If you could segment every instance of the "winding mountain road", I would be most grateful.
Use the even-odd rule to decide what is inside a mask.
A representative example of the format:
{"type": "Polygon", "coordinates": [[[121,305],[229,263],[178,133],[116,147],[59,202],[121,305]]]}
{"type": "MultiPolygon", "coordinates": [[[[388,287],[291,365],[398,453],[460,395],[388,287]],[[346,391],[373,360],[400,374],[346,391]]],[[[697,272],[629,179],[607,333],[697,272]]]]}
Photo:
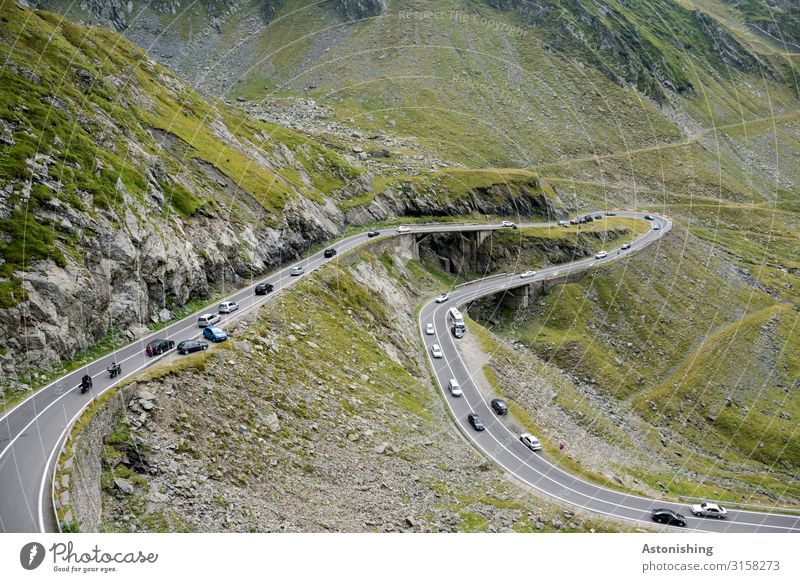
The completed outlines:
{"type": "MultiPolygon", "coordinates": [[[[177,342],[200,337],[196,312],[58,379],[0,415],[0,532],[44,532],[57,531],[51,500],[53,467],[71,425],[91,401],[123,380],[137,373],[154,361],[145,355],[145,346],[155,338],[171,339],[177,342]],[[81,394],[77,386],[86,372],[94,378],[92,392],[81,394]],[[112,380],[104,370],[113,360],[122,365],[122,375],[112,380]]],[[[442,346],[445,358],[430,361],[443,391],[449,378],[458,378],[465,395],[457,400],[445,393],[445,398],[458,425],[475,446],[522,482],[566,503],[602,514],[635,521],[649,521],[649,510],[654,507],[671,507],[686,513],[686,507],[625,494],[586,482],[560,469],[538,454],[531,453],[490,410],[472,380],[446,324],[446,310],[453,305],[463,305],[480,297],[547,278],[561,277],[567,273],[610,262],[655,242],[671,228],[668,218],[653,215],[661,230],[650,230],[633,242],[632,248],[620,254],[611,251],[605,259],[587,259],[542,270],[533,279],[520,279],[518,275],[479,281],[457,288],[447,304],[426,304],[420,314],[420,332],[425,322],[435,321],[437,336],[422,335],[427,348],[436,341],[442,346]],[[487,426],[487,431],[477,433],[465,422],[468,411],[479,411],[487,426]]],[[[722,522],[689,518],[692,529],[713,531],[800,531],[800,516],[731,510],[729,519],[722,522]]],[[[262,279],[274,285],[274,292],[264,296],[254,295],[254,283],[225,299],[239,303],[240,309],[237,313],[221,316],[220,328],[239,314],[261,305],[302,277],[290,277],[291,267],[303,266],[308,274],[328,261],[321,251],[262,279]]],[[[499,229],[499,225],[443,223],[411,227],[410,235],[432,232],[461,232],[499,229]]],[[[343,253],[373,240],[364,233],[343,239],[329,246],[343,253]]],[[[617,215],[642,219],[643,213],[619,211],[617,215]]],[[[381,235],[396,234],[396,229],[383,229],[381,235]]],[[[551,222],[520,226],[554,226],[551,222]]]]}

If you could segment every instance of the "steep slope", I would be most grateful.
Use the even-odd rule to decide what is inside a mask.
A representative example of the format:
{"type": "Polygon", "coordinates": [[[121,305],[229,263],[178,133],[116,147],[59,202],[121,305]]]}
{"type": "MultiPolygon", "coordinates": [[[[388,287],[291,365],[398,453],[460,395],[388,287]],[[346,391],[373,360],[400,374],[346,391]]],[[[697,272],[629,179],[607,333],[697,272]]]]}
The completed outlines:
{"type": "Polygon", "coordinates": [[[465,443],[450,423],[444,402],[430,383],[426,360],[416,344],[415,304],[442,285],[416,262],[402,259],[389,249],[378,257],[366,251],[339,258],[235,325],[233,338],[219,349],[165,364],[112,398],[105,410],[87,422],[68,454],[73,456],[71,507],[63,507],[61,517],[73,530],[136,531],[614,531],[623,526],[597,518],[589,518],[539,498],[505,478],[500,470],[465,443]]]}
{"type": "Polygon", "coordinates": [[[3,132],[0,147],[0,330],[4,379],[13,378],[18,363],[21,373],[30,362],[43,367],[86,348],[117,330],[167,319],[188,301],[228,287],[278,264],[342,230],[345,218],[328,196],[356,185],[361,171],[330,150],[291,131],[252,119],[223,104],[206,101],[139,49],[109,30],[78,27],[52,14],[29,11],[12,3],[3,3],[0,20],[0,126],[3,132]]]}

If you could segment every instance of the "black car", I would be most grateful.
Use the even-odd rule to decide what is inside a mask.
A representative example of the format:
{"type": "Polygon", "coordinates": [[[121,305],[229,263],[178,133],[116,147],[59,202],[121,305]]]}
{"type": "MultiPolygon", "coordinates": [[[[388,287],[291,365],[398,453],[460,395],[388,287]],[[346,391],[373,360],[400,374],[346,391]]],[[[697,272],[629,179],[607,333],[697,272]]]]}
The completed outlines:
{"type": "Polygon", "coordinates": [[[175,342],[170,340],[160,339],[156,339],[147,344],[147,350],[148,354],[153,356],[160,355],[174,348],[175,346],[175,342]]]}
{"type": "Polygon", "coordinates": [[[652,216],[650,215],[645,215],[644,218],[646,220],[650,220],[650,221],[654,220],[652,216]]]}
{"type": "Polygon", "coordinates": [[[274,291],[274,285],[270,283],[261,283],[255,286],[255,295],[265,295],[270,292],[274,291]]]}
{"type": "Polygon", "coordinates": [[[330,258],[336,255],[337,254],[337,250],[332,248],[330,249],[326,249],[323,254],[325,258],[330,258]]]}
{"type": "Polygon", "coordinates": [[[473,427],[477,431],[481,431],[485,430],[485,426],[480,416],[476,413],[470,413],[468,416],[468,420],[473,427]]]}
{"type": "Polygon", "coordinates": [[[602,219],[602,216],[601,215],[597,215],[593,218],[596,220],[598,220],[602,219]]]}
{"type": "Polygon", "coordinates": [[[493,399],[491,402],[491,406],[495,412],[499,415],[504,415],[508,413],[508,408],[506,403],[501,399],[493,399]]]}
{"type": "Polygon", "coordinates": [[[181,342],[177,346],[177,350],[179,354],[186,354],[194,352],[206,350],[209,344],[204,341],[190,340],[181,342]]]}
{"type": "Polygon", "coordinates": [[[367,236],[370,238],[376,237],[380,235],[380,232],[376,231],[371,231],[367,233],[367,236]]]}
{"type": "Polygon", "coordinates": [[[685,517],[669,509],[662,508],[660,509],[654,509],[651,513],[652,520],[666,525],[676,525],[680,527],[685,527],[687,523],[685,517]]]}

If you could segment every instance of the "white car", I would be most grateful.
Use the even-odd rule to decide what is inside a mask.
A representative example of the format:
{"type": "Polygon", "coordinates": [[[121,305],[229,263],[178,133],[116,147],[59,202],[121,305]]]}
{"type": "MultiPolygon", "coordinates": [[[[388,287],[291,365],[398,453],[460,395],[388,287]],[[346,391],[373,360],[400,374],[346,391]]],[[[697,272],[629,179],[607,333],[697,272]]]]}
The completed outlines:
{"type": "Polygon", "coordinates": [[[691,505],[691,510],[694,515],[700,517],[715,517],[721,519],[727,517],[727,510],[718,504],[708,503],[702,503],[700,504],[691,505]]]}
{"type": "Polygon", "coordinates": [[[235,302],[231,301],[227,301],[219,304],[218,309],[218,313],[231,313],[239,309],[239,305],[235,302]]]}
{"type": "Polygon", "coordinates": [[[504,227],[508,228],[512,228],[516,226],[515,223],[505,220],[504,219],[501,223],[501,226],[504,227]]]}
{"type": "Polygon", "coordinates": [[[600,251],[600,252],[596,254],[595,258],[597,259],[601,259],[605,258],[608,254],[606,251],[600,251]]]}
{"type": "Polygon", "coordinates": [[[445,293],[443,293],[435,299],[436,303],[443,303],[449,300],[449,294],[445,293]]]}
{"type": "Polygon", "coordinates": [[[656,223],[656,224],[653,225],[653,230],[660,230],[660,225],[656,223]]]}
{"type": "Polygon", "coordinates": [[[520,278],[524,278],[522,279],[533,277],[536,273],[536,271],[525,271],[527,272],[523,272],[520,276],[520,278]]]}
{"type": "Polygon", "coordinates": [[[221,317],[217,314],[208,313],[202,315],[198,317],[198,327],[204,328],[205,327],[212,326],[220,321],[221,317]]]}
{"type": "Polygon", "coordinates": [[[435,333],[434,323],[428,323],[426,326],[426,335],[434,335],[435,333]]]}
{"type": "Polygon", "coordinates": [[[397,232],[400,233],[409,232],[411,229],[409,227],[402,225],[397,228],[397,232]]]}
{"type": "Polygon", "coordinates": [[[537,438],[531,434],[527,433],[523,433],[520,437],[521,442],[532,451],[537,451],[541,450],[542,446],[541,442],[537,438]]]}
{"type": "Polygon", "coordinates": [[[300,266],[296,266],[298,267],[293,267],[290,271],[290,276],[299,276],[303,274],[304,272],[304,267],[300,266]]]}
{"type": "Polygon", "coordinates": [[[449,390],[452,396],[456,397],[460,397],[463,393],[459,384],[456,379],[450,379],[448,384],[449,390]]]}
{"type": "Polygon", "coordinates": [[[443,353],[441,347],[437,344],[433,344],[430,349],[432,357],[435,358],[443,358],[443,353]]]}
{"type": "Polygon", "coordinates": [[[626,243],[621,246],[621,250],[627,250],[631,248],[631,243],[626,243]]]}

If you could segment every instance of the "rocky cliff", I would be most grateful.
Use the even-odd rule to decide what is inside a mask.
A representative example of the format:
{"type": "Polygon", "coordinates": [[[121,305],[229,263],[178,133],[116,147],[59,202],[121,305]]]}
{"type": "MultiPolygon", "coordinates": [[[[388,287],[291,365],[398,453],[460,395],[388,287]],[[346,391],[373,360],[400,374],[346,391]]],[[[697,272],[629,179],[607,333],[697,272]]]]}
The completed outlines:
{"type": "Polygon", "coordinates": [[[234,108],[204,100],[140,50],[109,31],[78,27],[51,15],[4,4],[0,26],[0,53],[6,65],[0,73],[1,167],[0,176],[0,335],[4,339],[0,359],[4,379],[13,378],[32,364],[44,369],[85,349],[111,333],[166,320],[190,299],[229,289],[242,281],[276,266],[343,230],[344,216],[329,196],[361,191],[360,170],[334,152],[302,136],[269,123],[252,120],[234,108]]]}

